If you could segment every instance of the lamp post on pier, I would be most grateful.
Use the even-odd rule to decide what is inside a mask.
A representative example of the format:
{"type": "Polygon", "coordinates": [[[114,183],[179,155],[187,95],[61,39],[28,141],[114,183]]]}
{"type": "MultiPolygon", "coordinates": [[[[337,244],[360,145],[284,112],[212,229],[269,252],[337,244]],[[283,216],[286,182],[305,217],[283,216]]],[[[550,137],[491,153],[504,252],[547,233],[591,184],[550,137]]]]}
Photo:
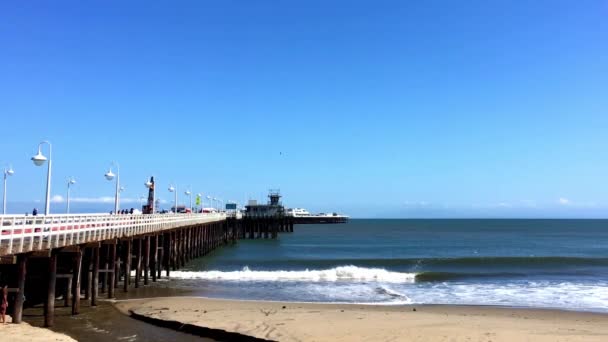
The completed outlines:
{"type": "Polygon", "coordinates": [[[208,195],[205,197],[208,199],[210,208],[213,208],[212,201],[212,197],[208,195]]]}
{"type": "Polygon", "coordinates": [[[117,171],[116,175],[112,172],[112,168],[110,167],[109,171],[104,175],[107,180],[112,181],[116,176],[115,195],[115,204],[114,213],[117,214],[119,209],[120,201],[120,192],[125,189],[120,187],[120,174],[119,167],[118,163],[112,161],[112,165],[116,167],[117,171]]]}
{"type": "Polygon", "coordinates": [[[50,198],[51,182],[52,160],[52,146],[50,142],[46,141],[43,141],[39,143],[38,149],[38,153],[34,156],[31,159],[36,166],[42,166],[48,159],[41,153],[41,149],[43,144],[47,144],[49,147],[49,153],[47,173],[46,197],[45,204],[45,215],[49,215],[50,211],[50,198]]]}
{"type": "Polygon", "coordinates": [[[174,202],[174,213],[177,214],[177,205],[178,201],[177,188],[172,185],[170,185],[168,189],[170,193],[171,192],[174,192],[175,199],[174,202]]]}
{"type": "Polygon", "coordinates": [[[4,173],[3,193],[3,214],[6,214],[6,205],[7,187],[7,178],[8,176],[12,176],[14,173],[14,169],[13,171],[12,166],[9,165],[8,170],[6,167],[4,170],[3,175],[4,173]]]}
{"type": "Polygon", "coordinates": [[[184,192],[185,195],[191,197],[189,198],[190,200],[190,211],[192,214],[192,193],[189,189],[184,192]]]}
{"type": "Polygon", "coordinates": [[[70,193],[71,185],[75,184],[76,182],[77,181],[73,178],[75,177],[69,177],[67,181],[67,189],[66,208],[66,214],[69,214],[70,212],[70,193]]]}

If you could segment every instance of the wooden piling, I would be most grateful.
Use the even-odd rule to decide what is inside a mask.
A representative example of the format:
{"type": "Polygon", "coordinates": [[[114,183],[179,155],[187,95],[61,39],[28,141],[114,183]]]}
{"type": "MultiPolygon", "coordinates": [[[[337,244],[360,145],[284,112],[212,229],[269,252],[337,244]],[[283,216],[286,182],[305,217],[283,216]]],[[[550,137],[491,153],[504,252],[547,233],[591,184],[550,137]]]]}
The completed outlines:
{"type": "Polygon", "coordinates": [[[148,285],[149,273],[149,269],[150,249],[150,236],[146,236],[144,242],[143,266],[144,270],[144,285],[148,285]]]}
{"type": "Polygon", "coordinates": [[[136,250],[136,265],[135,284],[135,288],[138,288],[141,279],[142,257],[142,239],[138,237],[137,241],[136,250]]]}
{"type": "Polygon", "coordinates": [[[131,246],[132,242],[130,238],[125,241],[124,262],[124,271],[125,269],[124,277],[123,290],[124,292],[128,292],[128,286],[130,277],[131,259],[131,246]]]}
{"type": "Polygon", "coordinates": [[[98,289],[99,281],[99,274],[100,252],[100,247],[92,247],[92,264],[93,264],[91,289],[91,306],[97,306],[98,289]]]}
{"type": "Polygon", "coordinates": [[[180,229],[179,252],[179,266],[177,267],[182,268],[186,263],[186,255],[185,246],[186,248],[185,239],[186,241],[185,234],[185,229],[181,228],[183,229],[180,229]]]}
{"type": "Polygon", "coordinates": [[[82,261],[83,252],[81,248],[77,248],[79,249],[74,253],[73,262],[73,267],[72,290],[72,315],[76,315],[79,314],[80,306],[81,275],[82,261]]]}
{"type": "Polygon", "coordinates": [[[47,296],[44,307],[44,327],[52,327],[54,323],[55,293],[56,289],[57,265],[57,252],[52,249],[49,259],[48,271],[47,296]]]}
{"type": "Polygon", "coordinates": [[[165,244],[166,235],[164,234],[159,234],[158,237],[158,243],[159,247],[158,252],[159,252],[157,262],[158,260],[158,272],[157,276],[159,280],[161,277],[164,258],[166,249],[165,244]]]}
{"type": "Polygon", "coordinates": [[[108,298],[110,299],[114,298],[114,290],[116,286],[116,280],[117,274],[116,268],[117,262],[117,245],[116,241],[109,246],[110,253],[109,254],[109,262],[108,269],[112,270],[112,272],[108,274],[107,278],[108,280],[108,298]]]}
{"type": "Polygon", "coordinates": [[[27,255],[23,254],[17,255],[18,271],[18,292],[16,296],[14,307],[13,320],[14,323],[21,323],[22,319],[22,313],[23,307],[25,286],[26,274],[27,255]]]}
{"type": "Polygon", "coordinates": [[[170,231],[169,233],[165,234],[163,238],[164,248],[163,252],[164,256],[164,262],[166,274],[168,278],[170,274],[171,262],[171,252],[172,254],[171,247],[171,242],[172,238],[171,233],[170,231]]]}
{"type": "Polygon", "coordinates": [[[177,270],[176,259],[176,249],[177,245],[176,241],[177,237],[177,233],[178,232],[174,231],[170,233],[170,262],[171,268],[173,271],[177,270]]]}
{"type": "Polygon", "coordinates": [[[70,276],[65,278],[66,280],[66,285],[64,295],[64,307],[66,307],[70,306],[71,296],[72,281],[72,277],[70,274],[70,276]]]}
{"type": "Polygon", "coordinates": [[[152,244],[151,249],[152,247],[151,262],[150,269],[153,283],[154,282],[156,282],[157,276],[157,269],[158,251],[158,247],[159,235],[157,234],[156,233],[152,239],[152,244]]]}
{"type": "Polygon", "coordinates": [[[83,287],[85,292],[84,299],[89,301],[90,297],[90,289],[92,273],[91,270],[91,249],[83,248],[82,265],[81,269],[84,276],[82,282],[81,287],[83,287]]]}

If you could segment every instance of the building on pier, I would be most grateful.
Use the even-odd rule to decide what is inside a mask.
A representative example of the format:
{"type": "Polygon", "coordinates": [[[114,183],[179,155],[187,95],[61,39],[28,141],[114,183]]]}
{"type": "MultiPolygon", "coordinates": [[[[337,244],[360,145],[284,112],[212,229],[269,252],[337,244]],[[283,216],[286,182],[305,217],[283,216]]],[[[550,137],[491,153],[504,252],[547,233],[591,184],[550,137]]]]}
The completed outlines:
{"type": "Polygon", "coordinates": [[[281,196],[279,190],[270,190],[268,195],[269,201],[265,204],[257,204],[257,202],[252,200],[249,201],[248,205],[245,206],[245,211],[244,216],[252,218],[255,217],[269,217],[280,218],[285,216],[285,209],[280,200],[281,196]]]}

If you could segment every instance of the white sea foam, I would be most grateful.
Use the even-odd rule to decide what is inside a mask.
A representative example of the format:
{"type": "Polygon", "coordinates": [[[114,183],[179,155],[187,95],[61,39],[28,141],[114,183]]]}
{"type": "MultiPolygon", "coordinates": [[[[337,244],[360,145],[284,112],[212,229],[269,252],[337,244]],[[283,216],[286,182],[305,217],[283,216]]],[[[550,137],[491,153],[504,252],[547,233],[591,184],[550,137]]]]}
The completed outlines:
{"type": "Polygon", "coordinates": [[[408,273],[394,272],[379,268],[368,268],[353,266],[341,266],[339,267],[323,270],[285,271],[286,270],[268,271],[262,271],[250,270],[247,266],[239,271],[209,271],[199,272],[179,271],[171,272],[171,278],[184,279],[230,280],[231,281],[305,281],[320,282],[351,281],[364,282],[373,281],[389,283],[414,283],[416,274],[414,273],[408,273]]]}
{"type": "Polygon", "coordinates": [[[234,298],[263,299],[274,298],[278,300],[379,304],[388,305],[411,304],[447,304],[516,306],[544,308],[558,308],[570,310],[586,310],[608,312],[608,282],[603,280],[592,282],[586,281],[514,280],[486,282],[415,282],[416,273],[394,272],[379,268],[368,268],[352,266],[342,266],[323,270],[285,271],[256,271],[246,267],[239,271],[217,271],[195,272],[181,271],[171,272],[171,278],[182,279],[197,287],[198,279],[232,283],[227,287],[223,287],[222,295],[234,298]],[[292,282],[299,282],[297,286],[292,286],[292,282]]]}

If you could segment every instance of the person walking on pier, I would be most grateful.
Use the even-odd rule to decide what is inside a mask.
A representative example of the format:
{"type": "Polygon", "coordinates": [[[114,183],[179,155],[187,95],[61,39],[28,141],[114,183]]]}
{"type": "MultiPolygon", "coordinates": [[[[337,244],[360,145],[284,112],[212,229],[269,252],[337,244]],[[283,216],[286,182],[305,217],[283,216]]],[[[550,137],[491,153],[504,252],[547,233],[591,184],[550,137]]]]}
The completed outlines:
{"type": "Polygon", "coordinates": [[[0,318],[1,322],[0,323],[4,324],[6,323],[6,319],[5,317],[8,306],[8,298],[7,300],[8,292],[8,288],[6,284],[2,289],[0,301],[0,318]]]}

